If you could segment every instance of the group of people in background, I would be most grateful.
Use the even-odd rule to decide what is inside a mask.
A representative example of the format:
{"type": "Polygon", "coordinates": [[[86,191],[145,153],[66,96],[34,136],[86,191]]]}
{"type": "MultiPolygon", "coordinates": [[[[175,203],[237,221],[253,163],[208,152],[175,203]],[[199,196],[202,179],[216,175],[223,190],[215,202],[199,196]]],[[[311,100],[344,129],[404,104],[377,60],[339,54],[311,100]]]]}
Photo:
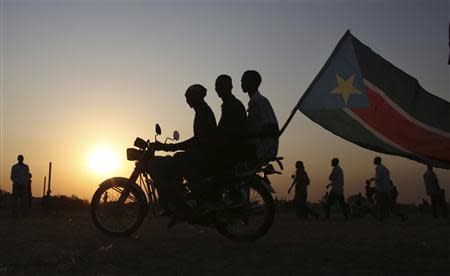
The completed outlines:
{"type": "MultiPolygon", "coordinates": [[[[363,210],[363,214],[370,213],[378,219],[382,221],[392,213],[404,220],[408,219],[406,215],[400,211],[397,204],[397,200],[399,193],[390,176],[390,171],[382,163],[381,157],[376,156],[373,161],[375,168],[375,176],[367,180],[366,179],[365,192],[366,199],[360,193],[356,196],[352,196],[350,206],[346,202],[344,195],[344,173],[340,166],[338,157],[331,160],[332,171],[329,176],[330,183],[325,187],[332,189],[327,191],[322,201],[325,212],[325,218],[329,220],[331,208],[337,202],[344,217],[347,221],[350,215],[360,216],[358,210],[363,210]],[[374,182],[374,187],[370,184],[374,182]]],[[[297,161],[295,174],[292,176],[293,181],[288,191],[289,194],[295,186],[295,191],[294,202],[297,218],[302,219],[307,219],[309,214],[316,218],[320,218],[317,213],[307,201],[307,188],[310,184],[310,180],[304,166],[303,161],[297,161]]],[[[427,170],[423,176],[427,194],[431,200],[433,218],[441,216],[448,219],[448,211],[445,196],[445,190],[441,189],[439,183],[438,179],[431,165],[427,165],[427,170]]]]}
{"type": "Polygon", "coordinates": [[[17,157],[18,162],[12,166],[11,173],[11,179],[13,183],[12,190],[12,213],[15,218],[21,213],[24,217],[30,214],[32,199],[31,185],[32,179],[32,174],[30,173],[28,165],[24,163],[24,158],[22,154],[17,157]]]}

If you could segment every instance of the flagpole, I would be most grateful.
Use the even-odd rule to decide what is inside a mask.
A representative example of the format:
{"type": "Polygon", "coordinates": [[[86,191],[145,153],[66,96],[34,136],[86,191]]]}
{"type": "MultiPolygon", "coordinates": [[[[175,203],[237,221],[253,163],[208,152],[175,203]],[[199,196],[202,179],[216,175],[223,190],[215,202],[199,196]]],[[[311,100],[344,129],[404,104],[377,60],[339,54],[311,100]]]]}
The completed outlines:
{"type": "Polygon", "coordinates": [[[291,113],[289,117],[281,129],[279,133],[279,136],[281,136],[284,131],[287,127],[290,122],[294,116],[297,110],[298,110],[297,105],[296,106],[291,113]]]}

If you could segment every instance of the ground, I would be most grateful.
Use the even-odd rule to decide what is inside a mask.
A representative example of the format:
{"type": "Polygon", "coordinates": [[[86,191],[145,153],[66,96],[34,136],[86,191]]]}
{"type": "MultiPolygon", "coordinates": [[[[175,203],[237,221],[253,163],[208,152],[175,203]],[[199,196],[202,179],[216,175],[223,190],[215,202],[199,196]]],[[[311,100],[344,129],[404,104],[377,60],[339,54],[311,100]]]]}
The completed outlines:
{"type": "Polygon", "coordinates": [[[345,221],[337,214],[329,221],[321,220],[297,221],[291,212],[278,213],[272,228],[266,236],[255,242],[238,243],[227,240],[214,230],[180,223],[170,230],[166,227],[168,218],[147,218],[141,228],[132,237],[116,239],[106,237],[94,228],[87,211],[63,212],[44,215],[36,210],[32,217],[15,219],[11,218],[8,211],[3,207],[0,211],[0,274],[52,274],[56,273],[106,275],[132,275],[139,274],[152,275],[273,275],[326,274],[368,275],[403,274],[441,275],[450,273],[449,244],[450,225],[448,221],[434,220],[428,214],[410,213],[408,222],[404,222],[392,217],[382,224],[370,217],[356,220],[345,221]]]}

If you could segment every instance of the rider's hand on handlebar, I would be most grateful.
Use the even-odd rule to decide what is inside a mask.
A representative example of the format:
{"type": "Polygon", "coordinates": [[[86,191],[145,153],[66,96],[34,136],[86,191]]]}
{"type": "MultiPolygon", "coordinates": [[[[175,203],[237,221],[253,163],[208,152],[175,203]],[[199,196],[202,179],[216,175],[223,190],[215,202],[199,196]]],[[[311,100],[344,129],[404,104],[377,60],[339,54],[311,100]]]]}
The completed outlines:
{"type": "Polygon", "coordinates": [[[174,151],[173,146],[172,144],[167,144],[156,141],[155,143],[154,141],[154,146],[156,150],[163,151],[174,151]]]}

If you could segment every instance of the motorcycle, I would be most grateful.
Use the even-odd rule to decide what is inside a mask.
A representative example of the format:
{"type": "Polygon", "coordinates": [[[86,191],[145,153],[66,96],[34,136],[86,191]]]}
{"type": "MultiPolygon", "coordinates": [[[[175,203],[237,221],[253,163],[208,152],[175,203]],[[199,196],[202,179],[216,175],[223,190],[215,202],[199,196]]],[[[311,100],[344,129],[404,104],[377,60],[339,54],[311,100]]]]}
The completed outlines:
{"type": "MultiPolygon", "coordinates": [[[[214,198],[219,203],[212,206],[199,202],[198,192],[194,192],[193,184],[186,179],[180,184],[182,191],[183,199],[194,211],[182,220],[192,224],[196,224],[217,229],[219,233],[229,239],[238,241],[255,240],[265,235],[273,224],[275,209],[272,193],[275,193],[268,176],[272,174],[280,174],[271,163],[276,162],[283,171],[282,157],[278,157],[272,160],[253,165],[242,163],[238,164],[232,169],[213,176],[203,177],[201,185],[205,187],[218,187],[218,196],[214,198]]],[[[135,162],[135,167],[130,177],[113,177],[102,182],[94,194],[90,204],[90,213],[94,224],[100,231],[111,236],[128,236],[138,229],[147,215],[160,216],[166,211],[162,206],[161,193],[164,183],[155,180],[158,170],[150,169],[149,164],[157,160],[167,160],[169,165],[173,156],[157,156],[157,138],[161,133],[161,127],[156,123],[155,143],[137,137],[134,143],[135,148],[127,148],[127,160],[135,162]]],[[[165,143],[169,140],[179,140],[179,134],[176,130],[172,138],[166,138],[165,143]]]]}

